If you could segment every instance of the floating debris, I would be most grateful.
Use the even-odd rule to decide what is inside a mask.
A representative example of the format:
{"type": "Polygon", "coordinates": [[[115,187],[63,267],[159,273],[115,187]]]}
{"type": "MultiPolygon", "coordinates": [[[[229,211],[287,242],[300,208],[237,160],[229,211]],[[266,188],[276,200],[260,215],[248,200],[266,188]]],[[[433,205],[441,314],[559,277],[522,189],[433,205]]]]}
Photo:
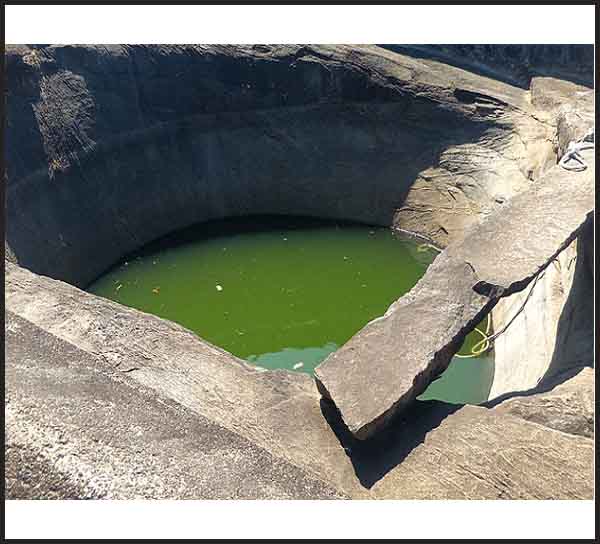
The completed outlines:
{"type": "Polygon", "coordinates": [[[216,286],[216,290],[220,292],[224,289],[223,288],[221,285],[217,284],[216,286]]]}
{"type": "Polygon", "coordinates": [[[116,291],[118,292],[123,286],[124,285],[120,284],[116,287],[116,291]]]}
{"type": "Polygon", "coordinates": [[[299,362],[293,365],[293,369],[296,370],[303,367],[304,363],[303,362],[299,362]]]}
{"type": "Polygon", "coordinates": [[[152,289],[152,292],[155,294],[159,294],[160,292],[160,287],[156,287],[152,289]]]}

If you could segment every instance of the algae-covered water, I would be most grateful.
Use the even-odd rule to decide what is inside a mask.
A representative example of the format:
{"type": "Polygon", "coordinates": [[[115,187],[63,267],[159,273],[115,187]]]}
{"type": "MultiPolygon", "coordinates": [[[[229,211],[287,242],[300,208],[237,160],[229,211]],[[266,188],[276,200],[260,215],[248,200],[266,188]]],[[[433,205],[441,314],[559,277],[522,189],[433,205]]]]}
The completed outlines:
{"type": "MultiPolygon", "coordinates": [[[[89,286],[90,292],[179,323],[205,339],[254,364],[267,369],[281,368],[311,373],[326,356],[337,349],[368,322],[384,313],[390,304],[412,288],[435,257],[435,252],[411,238],[388,229],[302,218],[278,217],[254,217],[202,224],[154,242],[131,256],[89,286]]],[[[492,358],[481,357],[473,359],[455,359],[440,379],[433,383],[422,397],[458,402],[478,403],[487,399],[493,373],[492,358]]]]}

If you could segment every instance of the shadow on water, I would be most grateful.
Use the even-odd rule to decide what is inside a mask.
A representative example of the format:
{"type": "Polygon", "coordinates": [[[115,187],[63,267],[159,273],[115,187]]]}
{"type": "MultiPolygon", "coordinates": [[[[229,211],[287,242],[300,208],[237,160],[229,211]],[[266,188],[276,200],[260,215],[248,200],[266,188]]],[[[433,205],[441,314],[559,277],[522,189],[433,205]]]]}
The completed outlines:
{"type": "MultiPolygon", "coordinates": [[[[182,229],[173,231],[150,242],[126,256],[126,261],[137,257],[150,256],[161,251],[175,248],[189,244],[212,240],[216,238],[228,238],[241,234],[250,234],[271,233],[278,230],[285,231],[320,229],[327,227],[334,227],[338,228],[364,226],[375,229],[380,227],[358,221],[304,216],[269,214],[251,214],[242,216],[232,216],[225,219],[214,219],[206,222],[198,223],[182,229]]],[[[417,240],[418,238],[410,233],[401,232],[397,236],[417,240]]],[[[417,254],[422,258],[422,254],[417,254]]]]}
{"type": "Polygon", "coordinates": [[[405,412],[396,417],[392,423],[386,428],[372,437],[362,441],[355,438],[346,427],[335,405],[326,399],[321,399],[320,404],[322,414],[331,427],[352,463],[355,472],[363,487],[370,488],[394,468],[404,461],[411,451],[424,442],[426,435],[432,430],[439,426],[445,418],[460,409],[463,405],[446,403],[437,401],[417,401],[405,412]]]}

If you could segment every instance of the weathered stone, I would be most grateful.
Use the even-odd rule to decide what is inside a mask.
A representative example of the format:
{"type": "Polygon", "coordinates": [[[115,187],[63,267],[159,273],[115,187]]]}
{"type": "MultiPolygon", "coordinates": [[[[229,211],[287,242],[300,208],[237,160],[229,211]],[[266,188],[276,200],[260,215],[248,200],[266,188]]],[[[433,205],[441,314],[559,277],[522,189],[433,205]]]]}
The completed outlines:
{"type": "MultiPolygon", "coordinates": [[[[9,311],[6,354],[7,488],[10,497],[229,498],[592,498],[593,440],[549,428],[577,429],[587,404],[572,402],[568,418],[560,419],[547,401],[549,419],[543,423],[538,409],[529,422],[513,412],[416,402],[372,439],[359,441],[347,429],[334,406],[319,395],[310,376],[280,371],[263,373],[173,323],[115,304],[38,274],[85,285],[114,262],[151,239],[195,222],[248,213],[305,214],[350,219],[410,229],[457,249],[468,228],[528,188],[557,157],[551,143],[558,137],[559,148],[580,135],[579,108],[561,107],[556,120],[538,107],[561,102],[549,80],[542,98],[498,79],[544,48],[514,51],[500,47],[459,51],[449,64],[411,54],[401,55],[373,46],[7,46],[7,175],[6,306],[9,311]],[[463,53],[500,68],[485,73],[459,61],[463,53]]],[[[443,331],[453,350],[459,342],[461,320],[468,321],[487,300],[471,290],[463,293],[464,308],[447,302],[456,338],[443,331]]],[[[436,265],[469,284],[474,272],[442,255],[436,265]]],[[[448,289],[439,273],[430,300],[448,289]]],[[[579,51],[561,58],[580,72],[579,51]]],[[[441,348],[436,359],[442,369],[452,350],[441,348]]],[[[577,104],[592,94],[576,90],[577,104]]]]}
{"type": "Polygon", "coordinates": [[[528,190],[514,197],[505,206],[469,230],[463,241],[451,246],[441,254],[413,290],[391,306],[383,317],[371,322],[316,368],[315,375],[320,392],[335,403],[348,427],[359,438],[365,438],[380,428],[424,391],[431,381],[446,368],[466,336],[495,304],[498,298],[521,290],[555,258],[575,237],[594,209],[594,169],[591,165],[585,172],[568,172],[556,165],[528,190]],[[565,190],[569,195],[569,206],[564,205],[565,190]]]}
{"type": "Polygon", "coordinates": [[[542,381],[552,380],[553,376],[589,364],[594,350],[594,299],[590,295],[593,291],[593,221],[588,220],[576,240],[560,253],[535,284],[518,293],[501,299],[491,312],[495,330],[505,330],[494,342],[494,376],[489,398],[493,399],[507,393],[534,389],[542,381]]]}
{"type": "Polygon", "coordinates": [[[6,280],[7,324],[7,473],[9,496],[31,498],[134,497],[254,497],[334,497],[407,499],[448,498],[591,498],[594,442],[586,437],[574,437],[495,411],[418,401],[374,438],[361,442],[350,434],[334,406],[320,399],[308,375],[287,372],[259,372],[170,322],[99,298],[56,280],[45,278],[8,263],[6,280]],[[247,487],[233,489],[245,477],[247,487]]]}
{"type": "Polygon", "coordinates": [[[494,301],[476,293],[472,288],[477,278],[465,263],[450,257],[446,251],[438,257],[412,291],[390,306],[385,315],[372,321],[315,369],[315,377],[320,392],[335,403],[350,431],[360,438],[365,438],[386,424],[390,418],[403,409],[427,388],[428,384],[448,366],[453,355],[460,347],[464,338],[493,306],[494,301]]]}
{"type": "Polygon", "coordinates": [[[547,127],[530,115],[524,90],[437,62],[399,55],[374,46],[185,46],[58,45],[34,49],[37,63],[26,63],[33,50],[23,47],[7,49],[8,98],[7,154],[7,242],[21,266],[83,287],[130,251],[173,230],[206,220],[253,213],[295,214],[349,219],[416,230],[445,244],[462,234],[465,226],[528,183],[528,141],[545,139],[547,127]]]}
{"type": "Polygon", "coordinates": [[[406,453],[401,441],[415,439],[396,429],[396,441],[390,445],[386,441],[372,445],[378,450],[380,463],[393,458],[402,460],[390,474],[373,485],[373,491],[382,493],[384,489],[395,489],[397,499],[535,499],[546,500],[551,498],[574,499],[593,497],[594,441],[588,438],[571,435],[480,407],[466,406],[444,417],[438,413],[453,412],[443,405],[436,408],[419,425],[431,428],[432,424],[425,423],[430,416],[437,425],[406,453]]]}
{"type": "Polygon", "coordinates": [[[590,164],[584,172],[567,171],[559,166],[552,168],[528,190],[513,197],[506,205],[506,209],[491,215],[469,233],[465,246],[461,250],[461,256],[473,269],[478,279],[475,289],[481,292],[499,296],[505,296],[521,290],[537,275],[565,248],[574,240],[587,220],[593,213],[595,202],[594,184],[595,174],[593,149],[581,153],[590,164]],[[568,194],[568,206],[565,199],[568,194]]]}
{"type": "Polygon", "coordinates": [[[512,83],[527,88],[535,76],[543,76],[578,82],[588,86],[593,86],[594,47],[590,44],[570,45],[542,44],[484,44],[437,44],[433,45],[382,45],[391,50],[408,53],[415,56],[427,58],[436,58],[446,63],[512,83]]]}
{"type": "Polygon", "coordinates": [[[534,77],[531,81],[529,89],[531,94],[531,101],[533,106],[538,110],[549,112],[554,112],[569,102],[581,102],[581,97],[593,92],[588,88],[569,81],[558,79],[551,77],[534,77]]]}
{"type": "Polygon", "coordinates": [[[6,486],[8,498],[37,499],[48,498],[167,499],[281,499],[344,498],[340,492],[290,463],[278,458],[241,436],[157,394],[87,353],[9,312],[5,314],[6,326],[6,486]]]}
{"type": "Polygon", "coordinates": [[[595,104],[594,100],[596,92],[592,89],[584,92],[579,92],[573,101],[566,101],[559,109],[557,115],[557,134],[558,154],[561,158],[566,151],[570,142],[579,140],[591,129],[595,127],[595,104]]]}
{"type": "Polygon", "coordinates": [[[345,494],[360,496],[361,488],[355,478],[352,466],[322,414],[319,401],[320,397],[309,375],[282,371],[262,372],[223,350],[204,341],[179,325],[90,294],[64,283],[34,274],[18,266],[6,262],[6,309],[104,363],[108,369],[124,373],[135,382],[156,392],[160,398],[167,399],[251,441],[335,487],[345,494]]]}
{"type": "MultiPolygon", "coordinates": [[[[590,218],[575,240],[553,260],[536,283],[523,291],[501,299],[490,314],[495,330],[505,330],[494,342],[494,376],[489,398],[493,399],[506,393],[534,389],[541,380],[546,380],[554,374],[588,364],[594,348],[594,300],[590,295],[593,291],[593,222],[590,218]]],[[[546,77],[535,77],[531,83],[531,93],[536,117],[542,118],[556,127],[556,133],[551,139],[557,150],[552,166],[562,157],[570,141],[580,138],[594,125],[594,92],[568,82],[546,77]]]]}
{"type": "Polygon", "coordinates": [[[494,410],[503,413],[507,413],[566,433],[593,438],[594,430],[594,369],[589,367],[568,372],[572,377],[565,382],[561,375],[557,385],[556,377],[551,384],[544,384],[528,392],[510,394],[508,399],[501,402],[494,410]]]}

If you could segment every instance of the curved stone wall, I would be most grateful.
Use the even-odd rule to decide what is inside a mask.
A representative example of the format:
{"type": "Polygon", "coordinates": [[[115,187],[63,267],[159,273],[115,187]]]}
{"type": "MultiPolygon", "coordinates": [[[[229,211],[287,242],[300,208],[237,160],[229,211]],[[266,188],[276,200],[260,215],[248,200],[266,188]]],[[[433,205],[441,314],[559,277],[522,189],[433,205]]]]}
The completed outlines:
{"type": "MultiPolygon", "coordinates": [[[[561,267],[547,262],[581,230],[571,231],[548,253],[548,232],[535,227],[547,219],[553,228],[577,219],[573,195],[586,187],[558,167],[549,168],[581,129],[582,88],[543,77],[529,91],[479,75],[469,68],[367,46],[119,46],[7,46],[6,230],[6,487],[9,498],[214,498],[576,499],[593,497],[593,372],[585,367],[593,332],[590,303],[593,277],[592,227],[557,257],[561,267]],[[464,260],[475,274],[493,260],[496,272],[516,254],[530,260],[539,252],[547,256],[526,277],[546,268],[541,295],[556,294],[554,306],[543,295],[525,312],[526,324],[508,329],[496,354],[496,394],[507,393],[487,406],[458,406],[435,402],[414,402],[408,412],[368,442],[354,439],[333,405],[322,398],[309,375],[280,371],[260,371],[169,321],[97,297],[56,279],[83,286],[129,251],[164,233],[204,219],[250,213],[292,213],[347,218],[410,229],[432,238],[438,245],[471,248],[464,260]],[[553,215],[535,199],[510,221],[510,230],[498,227],[509,215],[512,197],[525,190],[525,202],[553,184],[553,202],[562,203],[565,181],[572,183],[570,206],[553,215]],[[549,348],[540,359],[527,338],[545,318],[544,341],[549,348]],[[570,370],[548,385],[519,394],[515,392],[565,367],[570,370]],[[549,108],[568,99],[577,105],[558,120],[549,108]],[[481,237],[477,243],[459,243],[472,223],[481,237]],[[577,244],[577,263],[569,267],[577,244]],[[493,245],[485,242],[502,231],[493,245]]],[[[443,273],[437,293],[447,293],[460,272],[443,273]]],[[[493,321],[499,320],[518,292],[498,302],[493,321]]],[[[462,314],[465,301],[451,300],[452,312],[462,314]]],[[[486,287],[504,286],[492,273],[486,287]]],[[[579,175],[586,183],[594,177],[592,169],[579,175]]]]}
{"type": "Polygon", "coordinates": [[[204,220],[256,213],[292,214],[351,219],[375,224],[404,226],[427,235],[444,245],[474,217],[501,203],[526,180],[527,156],[514,131],[526,121],[543,132],[543,125],[522,112],[526,104],[521,90],[451,68],[431,70],[429,64],[373,47],[308,46],[54,46],[32,49],[22,46],[7,51],[9,120],[8,137],[7,243],[18,262],[36,272],[84,286],[127,253],[168,232],[204,220]],[[504,164],[502,184],[493,167],[504,164]]]}

